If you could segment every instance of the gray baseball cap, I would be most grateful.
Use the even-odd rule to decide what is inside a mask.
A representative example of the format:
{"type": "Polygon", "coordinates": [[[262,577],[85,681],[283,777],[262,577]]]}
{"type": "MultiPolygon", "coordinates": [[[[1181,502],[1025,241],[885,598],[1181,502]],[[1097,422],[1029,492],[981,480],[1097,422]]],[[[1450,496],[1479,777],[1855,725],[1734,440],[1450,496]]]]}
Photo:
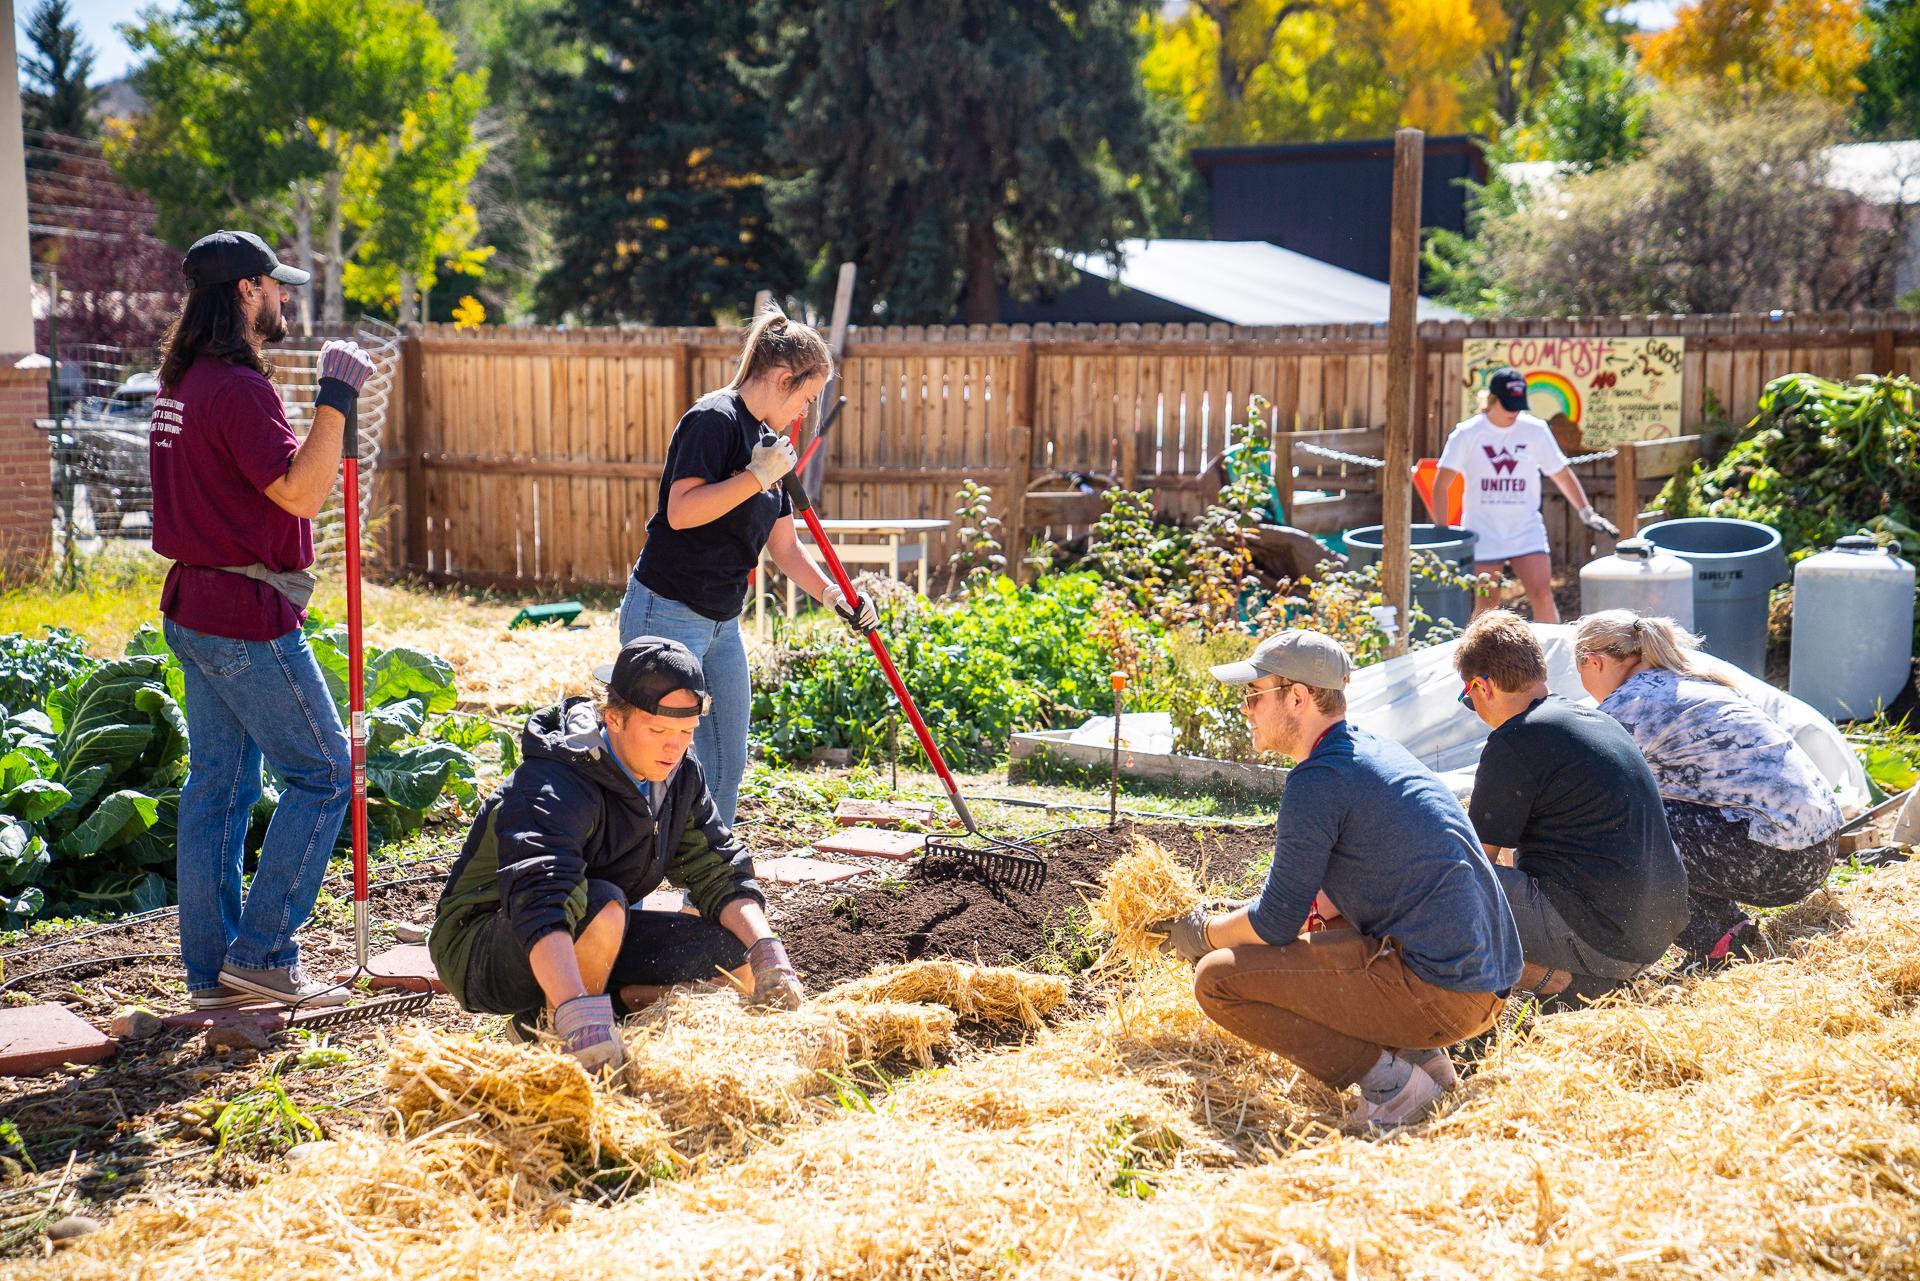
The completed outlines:
{"type": "Polygon", "coordinates": [[[1331,637],[1317,632],[1294,629],[1277,633],[1262,640],[1247,660],[1211,667],[1211,674],[1225,684],[1248,684],[1263,676],[1276,676],[1311,687],[1336,690],[1345,688],[1353,665],[1344,648],[1331,637]]]}

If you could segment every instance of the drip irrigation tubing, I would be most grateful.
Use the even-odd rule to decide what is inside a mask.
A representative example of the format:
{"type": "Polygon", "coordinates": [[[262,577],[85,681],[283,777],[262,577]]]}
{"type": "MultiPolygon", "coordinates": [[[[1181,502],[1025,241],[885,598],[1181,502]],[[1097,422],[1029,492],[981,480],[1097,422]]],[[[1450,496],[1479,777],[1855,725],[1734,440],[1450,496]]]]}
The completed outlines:
{"type": "MultiPolygon", "coordinates": [[[[1175,822],[1196,826],[1271,827],[1271,819],[1240,819],[1191,815],[1123,807],[1116,812],[1125,816],[1175,822]]],[[[1109,807],[1076,802],[1060,802],[1035,799],[989,795],[980,795],[977,800],[1019,807],[1052,810],[1068,810],[1107,813],[1109,807]]],[[[1103,825],[1079,825],[1059,831],[1103,830],[1103,825]]]]}

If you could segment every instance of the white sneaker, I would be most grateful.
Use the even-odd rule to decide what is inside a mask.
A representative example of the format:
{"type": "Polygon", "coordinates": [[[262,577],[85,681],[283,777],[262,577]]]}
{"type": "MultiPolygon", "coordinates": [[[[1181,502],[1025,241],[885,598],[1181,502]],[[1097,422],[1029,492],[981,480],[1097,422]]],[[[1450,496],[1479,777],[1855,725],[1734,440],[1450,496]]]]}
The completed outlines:
{"type": "Polygon", "coordinates": [[[1349,1124],[1384,1129],[1393,1129],[1420,1121],[1430,1114],[1445,1095],[1446,1089],[1426,1070],[1415,1070],[1409,1073],[1406,1083],[1390,1097],[1380,1102],[1369,1101],[1363,1094],[1358,1107],[1348,1118],[1349,1124]]]}
{"type": "Polygon", "coordinates": [[[227,987],[248,995],[248,999],[263,998],[280,1004],[305,1008],[333,1007],[348,1004],[349,993],[345,984],[324,984],[311,979],[298,964],[283,968],[255,969],[230,965],[223,966],[219,980],[227,987]]]}
{"type": "Polygon", "coordinates": [[[248,993],[237,990],[222,982],[213,987],[195,992],[191,995],[192,1008],[197,1011],[205,1011],[231,1008],[255,1002],[260,999],[248,993]]]}
{"type": "Polygon", "coordinates": [[[1422,1050],[1396,1050],[1397,1056],[1425,1071],[1445,1091],[1453,1089],[1459,1083],[1456,1066],[1445,1049],[1426,1049],[1422,1050]]]}

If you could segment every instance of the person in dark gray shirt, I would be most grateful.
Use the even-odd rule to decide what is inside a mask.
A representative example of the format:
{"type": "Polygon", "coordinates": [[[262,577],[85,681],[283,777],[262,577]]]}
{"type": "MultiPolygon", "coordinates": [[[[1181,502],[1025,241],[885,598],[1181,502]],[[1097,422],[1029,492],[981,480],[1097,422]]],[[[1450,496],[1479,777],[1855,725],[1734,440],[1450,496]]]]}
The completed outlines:
{"type": "Polygon", "coordinates": [[[1474,621],[1457,646],[1453,664],[1465,683],[1460,699],[1492,728],[1477,771],[1469,814],[1510,902],[1530,968],[1522,984],[1546,995],[1590,998],[1619,986],[1662,957],[1687,922],[1687,876],[1670,834],[1655,779],[1632,738],[1609,715],[1549,694],[1544,653],[1527,622],[1507,611],[1493,611],[1474,621]]]}
{"type": "Polygon", "coordinates": [[[1265,640],[1247,662],[1214,668],[1217,679],[1250,686],[1242,705],[1258,747],[1295,757],[1278,815],[1274,862],[1258,897],[1239,909],[1218,913],[1203,908],[1160,925],[1170,948],[1196,964],[1195,996],[1209,1017],[1247,1040],[1282,1054],[1336,1090],[1358,1083],[1363,1098],[1353,1120],[1380,1126],[1403,1125],[1425,1116],[1457,1078],[1445,1048],[1491,1027],[1523,968],[1520,942],[1501,890],[1461,807],[1439,778],[1397,744],[1346,724],[1344,690],[1351,664],[1337,642],[1316,632],[1286,631],[1265,640]]]}

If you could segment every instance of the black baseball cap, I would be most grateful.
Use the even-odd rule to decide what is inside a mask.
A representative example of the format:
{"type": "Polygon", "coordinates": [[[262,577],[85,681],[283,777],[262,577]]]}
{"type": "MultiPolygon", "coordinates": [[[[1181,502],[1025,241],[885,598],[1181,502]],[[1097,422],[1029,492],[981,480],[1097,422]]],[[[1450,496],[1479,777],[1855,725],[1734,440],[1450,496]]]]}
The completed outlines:
{"type": "Polygon", "coordinates": [[[1512,367],[1503,367],[1492,372],[1488,384],[1489,392],[1503,407],[1511,411],[1526,411],[1529,406],[1526,378],[1512,367]]]}
{"type": "Polygon", "coordinates": [[[657,636],[639,636],[625,644],[614,662],[597,667],[592,674],[623,702],[648,713],[674,718],[693,718],[706,714],[712,705],[699,660],[681,643],[657,636]],[[689,690],[698,696],[694,707],[660,707],[660,699],[677,690],[689,690]]]}
{"type": "Polygon", "coordinates": [[[205,287],[266,275],[287,285],[304,286],[311,281],[311,272],[282,264],[262,239],[251,232],[220,230],[201,238],[188,251],[182,263],[182,271],[193,287],[205,287]]]}

